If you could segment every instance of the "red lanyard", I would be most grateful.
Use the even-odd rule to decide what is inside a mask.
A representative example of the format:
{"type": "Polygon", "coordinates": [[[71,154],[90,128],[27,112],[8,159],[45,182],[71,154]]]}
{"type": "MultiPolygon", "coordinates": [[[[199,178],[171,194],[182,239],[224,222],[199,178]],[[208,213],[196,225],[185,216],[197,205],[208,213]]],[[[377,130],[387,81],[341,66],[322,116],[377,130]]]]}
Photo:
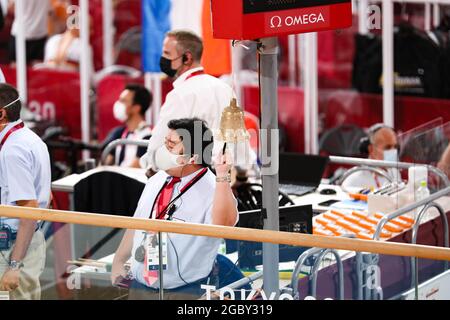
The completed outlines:
{"type": "Polygon", "coordinates": [[[25,123],[21,122],[10,129],[3,138],[0,143],[0,150],[1,150],[3,146],[11,134],[23,128],[24,128],[24,124],[25,123]]]}
{"type": "MultiPolygon", "coordinates": [[[[200,172],[187,183],[180,191],[180,192],[177,197],[172,200],[168,204],[162,211],[158,213],[155,219],[159,219],[163,214],[165,215],[167,210],[172,207],[173,203],[177,200],[186,192],[197,182],[205,175],[208,169],[209,168],[203,168],[200,172]]],[[[152,206],[151,212],[150,213],[150,217],[152,216],[154,209],[155,205],[158,201],[164,188],[166,187],[169,181],[166,180],[166,181],[159,192],[152,206]]],[[[170,218],[173,213],[174,212],[170,213],[169,214],[170,218]]]]}
{"type": "Polygon", "coordinates": [[[199,71],[194,72],[187,77],[185,81],[189,80],[189,79],[194,77],[196,76],[203,75],[204,73],[204,71],[203,70],[199,70],[199,71]]]}
{"type": "Polygon", "coordinates": [[[126,136],[128,136],[130,132],[129,132],[128,128],[125,128],[125,129],[122,134],[121,139],[124,139],[128,137],[126,136]]]}

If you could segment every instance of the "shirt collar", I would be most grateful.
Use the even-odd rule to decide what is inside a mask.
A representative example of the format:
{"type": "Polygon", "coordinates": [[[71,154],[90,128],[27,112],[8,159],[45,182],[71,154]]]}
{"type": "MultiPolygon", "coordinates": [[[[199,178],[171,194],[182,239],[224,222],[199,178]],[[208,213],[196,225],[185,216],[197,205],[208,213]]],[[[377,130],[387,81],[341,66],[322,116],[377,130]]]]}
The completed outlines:
{"type": "MultiPolygon", "coordinates": [[[[192,179],[204,169],[205,168],[200,168],[200,169],[194,172],[189,175],[182,177],[181,178],[181,182],[183,183],[191,180],[192,179]]],[[[165,179],[172,176],[168,175],[165,171],[163,171],[165,175],[165,179]]]]}
{"type": "Polygon", "coordinates": [[[176,87],[180,85],[185,82],[190,75],[194,73],[199,71],[203,71],[205,69],[202,67],[197,67],[199,68],[194,68],[187,71],[178,77],[173,83],[173,87],[176,87]]]}
{"type": "Polygon", "coordinates": [[[16,122],[11,122],[6,126],[4,128],[0,133],[0,141],[1,141],[10,129],[15,126],[21,123],[23,121],[19,119],[20,120],[14,121],[16,122]]]}

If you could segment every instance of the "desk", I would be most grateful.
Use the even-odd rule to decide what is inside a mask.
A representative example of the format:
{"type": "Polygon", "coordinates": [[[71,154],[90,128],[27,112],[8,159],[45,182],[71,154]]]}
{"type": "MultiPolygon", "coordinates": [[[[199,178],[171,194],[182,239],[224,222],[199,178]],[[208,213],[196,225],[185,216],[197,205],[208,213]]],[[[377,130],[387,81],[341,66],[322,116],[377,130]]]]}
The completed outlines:
{"type": "Polygon", "coordinates": [[[296,205],[313,205],[313,211],[318,212],[324,212],[330,209],[329,207],[319,206],[319,203],[330,200],[337,200],[342,201],[351,199],[347,193],[343,192],[340,186],[333,185],[321,184],[315,192],[311,193],[301,196],[289,195],[291,199],[295,202],[296,205]],[[336,191],[336,195],[323,195],[319,192],[325,189],[331,189],[336,191]]]}
{"type": "Polygon", "coordinates": [[[52,191],[57,191],[62,192],[73,193],[74,187],[78,182],[87,177],[93,174],[101,172],[112,172],[122,174],[139,181],[145,184],[148,179],[145,174],[146,170],[145,169],[129,168],[113,166],[101,166],[94,169],[88,171],[81,174],[73,174],[58,180],[52,182],[52,191]]]}

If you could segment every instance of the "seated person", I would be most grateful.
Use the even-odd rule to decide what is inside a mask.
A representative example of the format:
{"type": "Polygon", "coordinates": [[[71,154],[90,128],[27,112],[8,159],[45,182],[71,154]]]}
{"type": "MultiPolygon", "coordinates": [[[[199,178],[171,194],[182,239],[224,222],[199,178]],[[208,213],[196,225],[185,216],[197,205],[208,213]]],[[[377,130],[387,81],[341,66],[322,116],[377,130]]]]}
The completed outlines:
{"type": "MultiPolygon", "coordinates": [[[[61,34],[57,34],[50,37],[46,43],[45,48],[44,62],[35,66],[35,69],[42,68],[53,68],[66,71],[78,71],[80,66],[82,46],[79,31],[79,29],[69,29],[61,34]]],[[[89,67],[92,73],[94,69],[93,65],[92,50],[89,47],[89,67]]]]}
{"type": "Polygon", "coordinates": [[[437,162],[437,167],[442,171],[450,178],[450,144],[449,144],[443,153],[438,163],[437,162]]]}
{"type": "MultiPolygon", "coordinates": [[[[113,141],[118,139],[141,140],[148,140],[151,136],[151,128],[145,121],[145,115],[151,104],[153,99],[151,94],[144,86],[133,84],[128,84],[120,95],[119,99],[114,105],[113,110],[114,116],[119,122],[123,122],[123,125],[112,129],[103,143],[104,148],[113,141]]],[[[139,158],[146,153],[146,147],[140,147],[133,145],[127,145],[123,146],[118,146],[107,158],[104,165],[115,165],[125,167],[140,168],[139,162],[139,158]]]]}
{"type": "MultiPolygon", "coordinates": [[[[134,217],[138,218],[171,220],[191,223],[230,226],[236,225],[238,219],[237,204],[229,184],[230,157],[220,154],[215,161],[216,177],[209,168],[211,162],[213,138],[204,121],[197,118],[173,120],[168,123],[169,131],[165,138],[165,143],[155,151],[155,161],[160,170],[149,179],[139,201],[134,217]],[[170,210],[170,198],[175,205],[170,210]],[[192,185],[188,190],[183,188],[188,185],[192,185]],[[196,124],[200,123],[201,132],[196,124]],[[211,137],[208,141],[205,137],[211,137]]],[[[205,293],[200,284],[206,284],[211,275],[220,244],[222,239],[176,234],[167,234],[167,267],[163,276],[164,295],[166,299],[198,299],[205,293]]],[[[114,257],[111,279],[113,283],[128,275],[123,265],[131,258],[131,272],[133,280],[130,289],[129,299],[134,300],[146,299],[155,300],[159,299],[159,285],[158,276],[145,271],[146,260],[144,256],[146,240],[150,233],[142,231],[127,230],[114,257]]]]}
{"type": "MultiPolygon", "coordinates": [[[[375,160],[398,161],[398,148],[397,135],[393,129],[381,123],[372,126],[368,131],[368,137],[361,139],[360,149],[362,153],[367,154],[369,159],[375,160]]],[[[387,179],[375,173],[368,171],[360,171],[350,175],[341,185],[344,187],[372,188],[377,189],[389,183],[387,179]]],[[[394,168],[385,170],[387,175],[393,179],[393,181],[397,181],[401,178],[398,170],[394,168]]]]}

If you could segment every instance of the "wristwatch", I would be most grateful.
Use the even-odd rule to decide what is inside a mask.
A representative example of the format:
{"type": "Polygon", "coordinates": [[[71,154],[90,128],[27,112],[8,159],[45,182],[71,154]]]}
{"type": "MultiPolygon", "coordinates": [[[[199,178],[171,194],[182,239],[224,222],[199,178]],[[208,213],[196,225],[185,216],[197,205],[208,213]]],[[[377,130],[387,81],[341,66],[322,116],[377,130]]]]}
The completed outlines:
{"type": "Polygon", "coordinates": [[[21,261],[11,260],[9,264],[9,268],[12,270],[19,270],[24,267],[24,265],[21,261]]]}

